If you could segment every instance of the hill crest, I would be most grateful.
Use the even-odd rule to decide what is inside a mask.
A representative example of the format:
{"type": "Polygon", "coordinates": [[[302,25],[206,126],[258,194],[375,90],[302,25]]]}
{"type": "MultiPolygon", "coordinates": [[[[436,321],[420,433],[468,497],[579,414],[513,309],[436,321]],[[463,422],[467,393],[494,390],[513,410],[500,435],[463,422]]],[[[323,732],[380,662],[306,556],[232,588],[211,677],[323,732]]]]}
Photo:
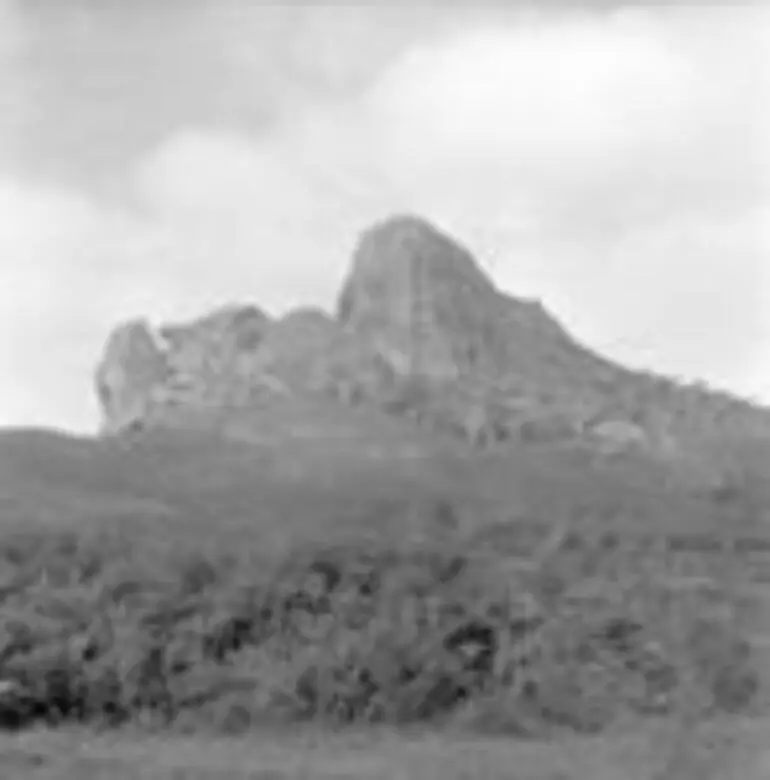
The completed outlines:
{"type": "Polygon", "coordinates": [[[770,412],[731,395],[624,368],[578,343],[538,301],[520,299],[498,290],[467,248],[420,217],[401,213],[370,226],[360,236],[333,313],[303,307],[274,320],[254,304],[230,304],[189,323],[155,327],[140,319],[118,325],[108,338],[94,378],[103,413],[103,433],[114,434],[132,429],[222,422],[235,415],[246,426],[274,401],[327,404],[328,409],[366,407],[372,415],[402,417],[485,448],[523,440],[557,440],[564,443],[589,442],[609,450],[644,447],[660,454],[707,435],[770,436],[770,412]]]}

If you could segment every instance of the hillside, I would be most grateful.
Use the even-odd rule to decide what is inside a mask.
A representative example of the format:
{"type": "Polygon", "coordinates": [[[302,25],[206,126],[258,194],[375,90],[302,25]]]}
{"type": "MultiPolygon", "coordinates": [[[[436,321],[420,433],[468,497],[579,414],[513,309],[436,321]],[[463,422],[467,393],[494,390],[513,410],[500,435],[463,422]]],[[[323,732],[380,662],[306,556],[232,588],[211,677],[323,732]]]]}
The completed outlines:
{"type": "Polygon", "coordinates": [[[541,306],[499,293],[463,248],[419,219],[398,217],[364,232],[334,315],[303,308],[274,321],[253,304],[226,307],[185,325],[122,324],[111,334],[95,378],[105,414],[103,436],[79,438],[41,429],[0,431],[0,730],[66,722],[233,734],[275,724],[456,725],[463,731],[550,737],[567,732],[593,733],[654,715],[693,723],[709,716],[766,713],[770,707],[767,588],[770,505],[767,411],[718,394],[627,371],[576,343],[541,306]]]}
{"type": "Polygon", "coordinates": [[[303,435],[283,409],[315,403],[314,436],[347,437],[356,425],[347,410],[366,408],[371,421],[386,413],[483,450],[511,448],[522,442],[544,442],[613,453],[634,449],[679,469],[685,476],[704,484],[717,483],[725,469],[724,452],[731,458],[742,448],[763,449],[770,440],[770,411],[730,395],[623,368],[577,342],[539,302],[519,299],[498,290],[464,246],[423,220],[409,215],[392,217],[362,232],[333,314],[303,307],[274,321],[254,303],[232,305],[210,313],[191,323],[155,326],[141,319],[118,325],[108,339],[96,372],[96,385],[103,411],[103,431],[107,434],[157,427],[227,430],[257,440],[274,435],[276,422],[288,439],[303,435]],[[269,420],[273,435],[263,429],[269,420]]]}
{"type": "Polygon", "coordinates": [[[740,495],[725,503],[667,484],[665,471],[642,457],[596,461],[586,452],[533,444],[504,453],[472,454],[439,438],[417,436],[421,454],[382,447],[374,458],[363,458],[360,439],[280,439],[269,446],[210,431],[158,427],[134,436],[77,439],[39,430],[0,433],[0,516],[3,526],[1,579],[0,729],[65,721],[234,733],[269,723],[426,724],[471,717],[464,729],[547,736],[554,730],[592,732],[610,727],[624,713],[689,717],[691,695],[725,713],[751,713],[765,706],[767,610],[761,610],[770,530],[740,495]],[[600,666],[584,655],[584,646],[597,649],[600,666]],[[698,679],[688,683],[692,663],[699,663],[698,679]],[[650,657],[645,642],[661,648],[650,657]]]}
{"type": "Polygon", "coordinates": [[[671,482],[667,469],[634,453],[617,460],[596,460],[588,453],[533,445],[504,453],[472,454],[434,438],[416,437],[410,429],[400,437],[379,439],[369,458],[361,439],[283,439],[270,445],[205,431],[155,429],[135,438],[80,439],[43,431],[10,431],[0,434],[0,507],[4,529],[109,529],[112,523],[176,529],[191,539],[245,527],[262,537],[323,539],[349,524],[380,533],[412,532],[424,509],[430,517],[436,506],[451,505],[457,521],[470,532],[499,523],[511,528],[549,528],[565,521],[582,533],[613,531],[630,537],[667,536],[770,538],[770,526],[764,513],[770,504],[740,489],[723,498],[718,493],[693,491],[671,482]],[[413,447],[408,453],[402,448],[410,435],[413,447]]]}

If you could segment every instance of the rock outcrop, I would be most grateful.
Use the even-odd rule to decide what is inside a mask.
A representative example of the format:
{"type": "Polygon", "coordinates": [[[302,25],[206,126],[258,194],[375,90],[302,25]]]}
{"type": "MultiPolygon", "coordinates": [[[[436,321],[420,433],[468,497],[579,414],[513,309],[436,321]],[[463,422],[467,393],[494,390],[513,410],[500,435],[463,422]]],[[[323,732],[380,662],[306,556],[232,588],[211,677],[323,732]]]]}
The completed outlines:
{"type": "Polygon", "coordinates": [[[370,343],[403,376],[414,374],[440,380],[454,380],[473,372],[482,358],[496,348],[495,340],[502,336],[495,322],[497,291],[467,250],[426,222],[410,216],[397,216],[371,228],[362,235],[354,255],[352,267],[340,294],[337,307],[337,319],[344,327],[370,343]]]}
{"type": "Polygon", "coordinates": [[[307,308],[295,310],[276,322],[268,332],[251,366],[251,377],[274,376],[290,391],[319,395],[352,404],[367,397],[373,399],[390,380],[389,367],[368,344],[354,333],[346,331],[332,317],[320,310],[307,308]]]}
{"type": "Polygon", "coordinates": [[[249,400],[249,365],[271,324],[268,316],[257,307],[229,305],[188,324],[163,326],[159,331],[169,372],[166,397],[167,402],[205,406],[241,405],[249,400]]]}
{"type": "Polygon", "coordinates": [[[118,326],[109,337],[105,348],[104,355],[97,368],[95,380],[97,394],[103,411],[105,432],[116,433],[142,423],[148,416],[154,403],[170,377],[165,355],[148,323],[143,320],[134,320],[118,326]]]}
{"type": "Polygon", "coordinates": [[[528,436],[535,429],[549,438],[571,436],[581,427],[583,418],[591,414],[596,389],[587,382],[581,388],[579,377],[616,376],[621,370],[575,342],[538,301],[520,299],[500,293],[466,248],[424,220],[402,214],[375,225],[362,234],[337,303],[337,319],[344,328],[373,347],[403,381],[398,396],[386,402],[434,423],[480,445],[498,442],[520,429],[528,436]],[[419,402],[409,402],[419,394],[419,402]],[[415,384],[423,388],[417,394],[415,384]]]}
{"type": "Polygon", "coordinates": [[[693,429],[706,430],[714,419],[733,430],[770,432],[770,414],[738,399],[621,368],[576,342],[538,302],[515,298],[498,291],[467,249],[426,221],[408,214],[385,219],[362,233],[332,316],[318,309],[300,308],[275,321],[254,305],[229,305],[195,321],[153,329],[143,320],[120,325],[110,336],[95,376],[107,433],[117,433],[130,427],[210,424],[212,418],[228,429],[278,401],[294,398],[310,403],[331,402],[341,409],[361,406],[413,421],[487,447],[509,440],[600,442],[605,449],[655,447],[658,440],[671,450],[671,441],[693,429]]]}

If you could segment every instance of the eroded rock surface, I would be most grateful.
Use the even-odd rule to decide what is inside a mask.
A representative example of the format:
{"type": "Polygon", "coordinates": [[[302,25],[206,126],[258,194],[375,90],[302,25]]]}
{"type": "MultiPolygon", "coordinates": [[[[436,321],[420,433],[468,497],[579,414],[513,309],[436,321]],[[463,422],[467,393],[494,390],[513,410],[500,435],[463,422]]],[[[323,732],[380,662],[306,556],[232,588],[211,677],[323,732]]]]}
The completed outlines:
{"type": "Polygon", "coordinates": [[[157,395],[165,386],[170,374],[164,353],[148,323],[143,320],[134,320],[118,326],[110,335],[102,357],[97,367],[95,379],[96,391],[103,410],[104,431],[110,433],[118,432],[141,423],[148,415],[157,395]]]}
{"type": "Polygon", "coordinates": [[[423,220],[410,216],[398,216],[376,225],[363,234],[355,251],[351,269],[338,299],[337,316],[342,326],[373,344],[401,375],[417,374],[435,379],[457,379],[474,370],[500,335],[496,326],[497,292],[466,249],[423,220]]]}
{"type": "MultiPolygon", "coordinates": [[[[344,410],[363,407],[437,430],[484,448],[510,441],[567,442],[583,439],[607,449],[649,449],[664,441],[668,452],[679,452],[677,442],[712,427],[753,434],[763,429],[770,437],[770,414],[737,398],[623,368],[578,343],[537,301],[525,300],[500,292],[465,247],[425,220],[413,215],[396,215],[362,232],[332,315],[317,308],[300,308],[274,320],[255,305],[229,305],[189,323],[160,325],[157,331],[141,319],[118,326],[109,338],[95,376],[107,433],[117,433],[130,427],[160,425],[217,427],[229,430],[269,416],[270,403],[330,402],[344,410]]],[[[342,425],[340,413],[328,413],[342,425]]]]}

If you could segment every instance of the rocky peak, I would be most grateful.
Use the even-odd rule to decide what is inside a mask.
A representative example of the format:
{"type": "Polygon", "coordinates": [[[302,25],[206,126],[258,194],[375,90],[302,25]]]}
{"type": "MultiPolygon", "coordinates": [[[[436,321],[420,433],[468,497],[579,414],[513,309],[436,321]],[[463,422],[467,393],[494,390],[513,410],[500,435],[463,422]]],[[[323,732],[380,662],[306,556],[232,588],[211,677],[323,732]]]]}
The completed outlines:
{"type": "Polygon", "coordinates": [[[361,234],[333,316],[319,309],[299,308],[274,322],[255,305],[228,305],[190,323],[161,326],[156,333],[143,319],[123,324],[111,334],[95,376],[107,433],[139,424],[185,424],[213,411],[216,419],[247,420],[251,410],[263,412],[277,397],[311,403],[331,401],[343,408],[364,405],[380,412],[407,418],[487,446],[511,439],[602,441],[608,448],[644,448],[660,439],[671,452],[671,443],[715,427],[752,432],[770,429],[770,414],[738,399],[624,369],[579,344],[539,303],[500,293],[466,248],[425,220],[411,215],[399,215],[375,224],[361,234]]]}
{"type": "Polygon", "coordinates": [[[404,375],[416,374],[435,379],[456,379],[474,370],[497,336],[494,322],[498,312],[498,295],[491,281],[479,267],[468,250],[426,221],[413,216],[401,215],[378,223],[362,234],[355,251],[351,269],[338,298],[337,316],[342,326],[367,340],[390,361],[396,371],[404,375]]]}
{"type": "Polygon", "coordinates": [[[183,325],[166,325],[159,329],[159,338],[164,347],[170,374],[169,383],[176,391],[176,400],[180,400],[183,391],[192,400],[213,404],[232,402],[240,389],[243,362],[257,350],[271,323],[269,317],[254,305],[229,305],[220,308],[203,317],[183,325]]]}
{"type": "MultiPolygon", "coordinates": [[[[411,215],[400,215],[379,222],[361,234],[337,302],[336,317],[314,308],[300,308],[273,322],[257,306],[229,305],[187,324],[161,326],[156,337],[144,322],[144,343],[156,345],[152,392],[146,389],[147,382],[138,382],[131,405],[144,420],[169,418],[168,409],[248,407],[273,395],[320,395],[350,404],[366,401],[389,411],[397,409],[417,419],[448,418],[447,427],[466,431],[473,440],[490,438],[489,430],[502,430],[521,405],[510,394],[561,396],[572,391],[562,379],[592,357],[574,343],[540,305],[501,294],[465,247],[425,220],[411,215]],[[496,419],[484,424],[494,406],[496,419]],[[415,382],[426,385],[415,395],[415,382]]],[[[112,405],[102,404],[111,429],[122,427],[123,414],[115,415],[112,405]]],[[[108,346],[107,362],[121,364],[121,354],[108,346]]]]}
{"type": "Polygon", "coordinates": [[[270,323],[270,318],[260,309],[253,305],[228,304],[215,310],[207,315],[183,325],[167,325],[160,328],[158,332],[161,339],[170,353],[177,353],[196,344],[203,350],[207,348],[222,351],[249,351],[256,348],[270,323]]]}
{"type": "Polygon", "coordinates": [[[142,422],[145,418],[157,389],[163,387],[169,376],[169,370],[165,355],[147,320],[138,319],[121,324],[110,334],[101,359],[97,367],[95,378],[96,391],[103,410],[104,431],[108,433],[117,432],[142,422]]]}

